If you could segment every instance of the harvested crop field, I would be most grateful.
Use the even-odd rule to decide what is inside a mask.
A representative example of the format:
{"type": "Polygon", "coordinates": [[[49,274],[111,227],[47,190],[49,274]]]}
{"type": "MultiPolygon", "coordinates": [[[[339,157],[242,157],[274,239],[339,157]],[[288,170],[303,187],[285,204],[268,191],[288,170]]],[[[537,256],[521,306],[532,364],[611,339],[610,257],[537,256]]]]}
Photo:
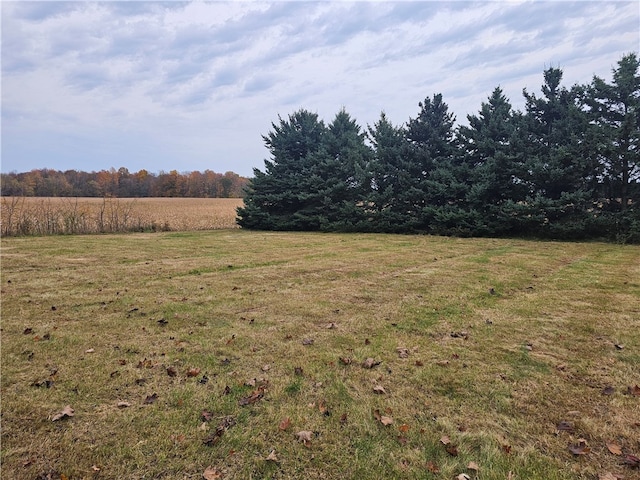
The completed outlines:
{"type": "Polygon", "coordinates": [[[65,234],[110,233],[133,231],[179,231],[236,228],[236,208],[242,205],[242,199],[234,198],[94,198],[39,197],[2,197],[1,210],[2,236],[65,234]]]}

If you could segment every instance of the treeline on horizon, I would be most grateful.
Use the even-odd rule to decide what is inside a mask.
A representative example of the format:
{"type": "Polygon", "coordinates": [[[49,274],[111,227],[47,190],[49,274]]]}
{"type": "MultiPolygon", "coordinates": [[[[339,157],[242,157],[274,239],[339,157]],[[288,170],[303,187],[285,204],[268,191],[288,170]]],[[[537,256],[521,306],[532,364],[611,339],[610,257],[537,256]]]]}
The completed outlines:
{"type": "Polygon", "coordinates": [[[595,76],[587,85],[562,86],[562,69],[545,69],[540,95],[523,89],[525,111],[515,111],[498,86],[476,114],[467,116],[468,125],[455,126],[455,118],[439,93],[419,103],[419,114],[401,126],[393,125],[382,112],[377,122],[363,130],[343,108],[327,126],[315,113],[301,109],[271,124],[273,129],[263,139],[271,154],[264,171],[254,168],[243,207],[238,209],[238,224],[247,229],[419,233],[464,236],[508,236],[562,239],[602,239],[640,243],[640,80],[637,53],[625,54],[615,66],[611,83],[595,76]]]}
{"type": "Polygon", "coordinates": [[[143,170],[131,174],[126,168],[122,167],[117,170],[113,168],[90,173],[76,170],[59,171],[50,169],[38,169],[22,173],[4,173],[0,175],[2,196],[69,197],[116,197],[120,198],[165,197],[228,198],[238,198],[243,196],[248,179],[233,172],[217,173],[210,170],[181,173],[175,170],[156,174],[143,170]]]}

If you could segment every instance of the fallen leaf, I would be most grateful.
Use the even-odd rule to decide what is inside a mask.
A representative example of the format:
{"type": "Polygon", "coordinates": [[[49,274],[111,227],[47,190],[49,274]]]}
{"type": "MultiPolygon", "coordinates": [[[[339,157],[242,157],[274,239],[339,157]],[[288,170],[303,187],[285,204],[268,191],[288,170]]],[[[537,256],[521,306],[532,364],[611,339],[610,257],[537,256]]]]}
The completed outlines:
{"type": "Polygon", "coordinates": [[[205,470],[202,475],[203,479],[206,480],[214,480],[221,479],[222,477],[222,473],[213,467],[209,465],[205,470]]]}
{"type": "Polygon", "coordinates": [[[449,437],[445,435],[440,438],[440,442],[444,445],[449,445],[451,442],[449,437]]]}
{"type": "Polygon", "coordinates": [[[236,424],[235,418],[231,416],[228,416],[223,418],[216,428],[215,432],[211,434],[204,439],[203,444],[208,446],[212,446],[216,444],[227,430],[236,424]]]}
{"type": "Polygon", "coordinates": [[[583,455],[590,453],[590,448],[587,443],[585,439],[579,439],[577,444],[574,444],[569,447],[570,452],[576,456],[583,455]]]}
{"type": "Polygon", "coordinates": [[[339,362],[344,365],[349,365],[352,363],[352,359],[348,357],[340,357],[339,362]]]}
{"type": "Polygon", "coordinates": [[[275,450],[272,450],[269,455],[264,459],[267,461],[271,461],[277,463],[279,462],[279,460],[276,455],[275,450]]]}
{"type": "Polygon", "coordinates": [[[269,371],[271,367],[269,364],[265,364],[262,368],[262,371],[265,372],[269,371]]]}
{"type": "Polygon", "coordinates": [[[407,437],[401,435],[397,437],[397,441],[402,445],[406,445],[408,441],[407,437]]]}
{"type": "Polygon", "coordinates": [[[406,424],[403,424],[398,427],[398,428],[400,432],[405,433],[410,429],[410,426],[406,424]]]}
{"type": "Polygon", "coordinates": [[[607,447],[610,452],[611,453],[615,455],[622,455],[622,451],[620,446],[616,444],[612,443],[606,443],[607,447]]]}
{"type": "Polygon", "coordinates": [[[302,340],[302,344],[306,346],[315,344],[314,343],[314,339],[310,338],[306,338],[302,340]]]}
{"type": "Polygon", "coordinates": [[[622,350],[624,349],[624,345],[622,344],[616,344],[614,345],[617,350],[622,350]]]}
{"type": "Polygon", "coordinates": [[[288,416],[281,421],[279,425],[279,429],[283,431],[287,430],[290,426],[291,424],[291,420],[288,416]]]}
{"type": "Polygon", "coordinates": [[[386,426],[393,424],[393,420],[391,417],[382,415],[379,422],[386,426]]]}
{"type": "Polygon", "coordinates": [[[399,358],[408,358],[409,354],[409,352],[407,348],[402,347],[398,347],[396,350],[398,354],[399,358]]]}
{"type": "Polygon", "coordinates": [[[470,480],[471,478],[470,476],[465,473],[460,473],[456,478],[456,480],[470,480]]]}
{"type": "Polygon", "coordinates": [[[253,404],[263,398],[265,390],[264,386],[260,386],[255,390],[248,396],[240,398],[238,402],[239,406],[245,406],[253,404]]]}
{"type": "Polygon", "coordinates": [[[636,396],[640,396],[640,386],[636,385],[634,386],[629,386],[628,389],[628,393],[631,395],[636,396]]]}
{"type": "Polygon", "coordinates": [[[301,367],[295,367],[294,370],[294,374],[298,376],[302,376],[303,374],[303,368],[301,367]]]}
{"type": "Polygon", "coordinates": [[[91,348],[86,350],[85,349],[85,353],[94,353],[95,351],[95,349],[91,348]]]}
{"type": "Polygon", "coordinates": [[[432,473],[438,473],[440,472],[440,468],[434,462],[430,461],[428,461],[426,465],[427,470],[432,473]]]}
{"type": "Polygon", "coordinates": [[[24,329],[23,333],[24,335],[28,335],[33,334],[34,330],[32,329],[34,328],[28,327],[24,329]]]}
{"type": "Polygon", "coordinates": [[[189,368],[186,373],[187,377],[195,377],[199,375],[201,370],[198,368],[189,368]]]}
{"type": "Polygon", "coordinates": [[[467,467],[467,469],[477,471],[475,472],[479,471],[479,466],[476,462],[472,461],[470,461],[467,467]]]}
{"type": "Polygon", "coordinates": [[[340,424],[343,425],[347,424],[348,420],[347,414],[345,413],[343,413],[340,418],[340,424]]]}
{"type": "Polygon", "coordinates": [[[120,401],[117,403],[117,407],[123,409],[123,408],[127,408],[131,406],[132,405],[128,402],[124,401],[120,401]]]}
{"type": "Polygon", "coordinates": [[[503,444],[502,447],[503,450],[506,454],[510,454],[512,449],[511,445],[503,444]]]}
{"type": "Polygon", "coordinates": [[[156,393],[151,394],[153,395],[148,395],[145,399],[143,403],[144,404],[153,404],[158,398],[158,394],[156,393]]]}
{"type": "Polygon", "coordinates": [[[373,387],[373,392],[377,394],[386,394],[386,391],[383,386],[377,385],[373,387]]]}
{"type": "Polygon", "coordinates": [[[566,431],[570,433],[574,433],[574,429],[573,425],[570,422],[566,421],[562,421],[558,423],[556,427],[558,431],[566,431]]]}
{"type": "Polygon", "coordinates": [[[629,466],[632,468],[640,468],[640,458],[636,456],[631,454],[626,454],[623,461],[624,464],[629,466]]]}
{"type": "Polygon", "coordinates": [[[102,469],[96,465],[94,465],[90,468],[95,472],[98,472],[102,469]]]}
{"type": "Polygon", "coordinates": [[[442,361],[438,361],[435,363],[439,366],[448,366],[450,362],[447,360],[440,360],[442,361]]]}
{"type": "Polygon", "coordinates": [[[312,440],[313,432],[309,431],[301,431],[295,434],[295,435],[298,441],[302,443],[307,447],[309,446],[312,440]]]}
{"type": "Polygon", "coordinates": [[[611,395],[615,392],[615,388],[612,386],[607,386],[602,390],[602,394],[605,395],[611,395]]]}
{"type": "Polygon", "coordinates": [[[607,472],[600,475],[599,474],[598,480],[622,480],[624,477],[617,475],[615,475],[609,472],[607,472]]]}
{"type": "Polygon", "coordinates": [[[458,450],[456,445],[450,444],[452,445],[447,445],[445,449],[451,456],[458,456],[458,450]]]}
{"type": "Polygon", "coordinates": [[[207,410],[203,410],[201,413],[201,418],[204,422],[208,422],[212,420],[213,418],[213,413],[207,410]]]}
{"type": "Polygon", "coordinates": [[[62,410],[62,411],[56,414],[52,417],[52,421],[57,421],[61,420],[65,418],[72,417],[74,416],[74,410],[70,405],[66,405],[62,410]]]}
{"type": "Polygon", "coordinates": [[[368,357],[362,364],[363,369],[364,368],[371,369],[376,366],[381,364],[381,361],[377,361],[372,358],[368,357]]]}
{"type": "Polygon", "coordinates": [[[328,329],[336,329],[337,327],[336,323],[332,322],[326,325],[327,330],[328,329]]]}
{"type": "Polygon", "coordinates": [[[172,366],[171,366],[166,369],[166,372],[168,376],[173,377],[177,376],[177,372],[178,373],[176,368],[172,366]]]}

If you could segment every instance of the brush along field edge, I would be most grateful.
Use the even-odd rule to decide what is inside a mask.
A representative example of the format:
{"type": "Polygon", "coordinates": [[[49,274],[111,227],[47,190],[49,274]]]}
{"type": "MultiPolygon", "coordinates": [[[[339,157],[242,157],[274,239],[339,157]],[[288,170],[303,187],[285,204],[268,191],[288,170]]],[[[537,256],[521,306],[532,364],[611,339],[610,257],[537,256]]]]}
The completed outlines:
{"type": "Polygon", "coordinates": [[[387,235],[276,233],[223,230],[219,231],[91,236],[2,238],[2,478],[200,478],[203,473],[212,478],[400,478],[581,479],[638,474],[632,460],[639,454],[640,412],[640,246],[387,235]]]}

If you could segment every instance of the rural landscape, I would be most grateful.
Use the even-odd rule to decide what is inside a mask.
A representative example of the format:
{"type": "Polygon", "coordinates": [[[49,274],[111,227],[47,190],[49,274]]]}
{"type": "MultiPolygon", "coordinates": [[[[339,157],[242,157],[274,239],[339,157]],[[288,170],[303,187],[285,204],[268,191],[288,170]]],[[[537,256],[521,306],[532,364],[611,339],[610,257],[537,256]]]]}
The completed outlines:
{"type": "MultiPolygon", "coordinates": [[[[640,246],[598,242],[576,243],[514,239],[470,239],[423,235],[252,231],[236,228],[235,211],[242,199],[121,199],[112,209],[131,211],[131,217],[172,228],[97,235],[3,235],[2,242],[2,477],[9,479],[297,479],[301,478],[494,479],[634,479],[639,475],[640,435],[640,246]],[[187,219],[204,217],[213,223],[187,225],[187,219]],[[150,204],[162,216],[141,217],[150,204]],[[183,223],[178,224],[168,212],[178,210],[183,223]]],[[[90,221],[100,210],[100,198],[76,203],[90,221]]],[[[24,208],[47,211],[55,199],[20,199],[24,208]]]]}

